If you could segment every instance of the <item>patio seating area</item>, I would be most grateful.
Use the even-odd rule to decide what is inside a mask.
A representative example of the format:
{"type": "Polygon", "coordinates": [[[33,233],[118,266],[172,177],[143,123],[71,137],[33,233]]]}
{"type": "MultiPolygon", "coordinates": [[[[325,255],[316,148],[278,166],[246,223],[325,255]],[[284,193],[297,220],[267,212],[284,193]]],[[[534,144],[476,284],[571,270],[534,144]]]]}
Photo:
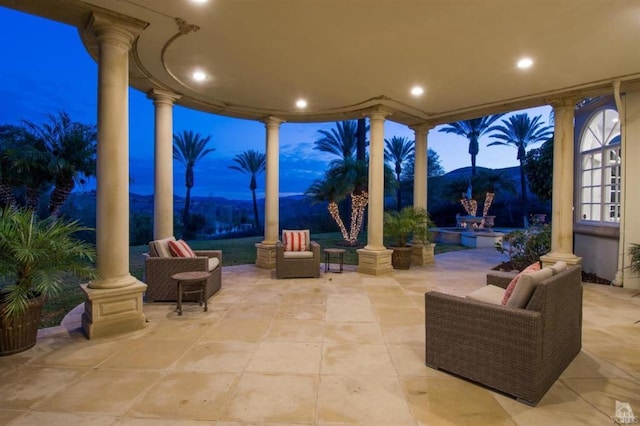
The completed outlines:
{"type": "Polygon", "coordinates": [[[342,274],[321,272],[320,278],[277,280],[274,272],[247,265],[222,268],[222,289],[210,298],[207,313],[196,303],[184,303],[182,316],[177,316],[175,303],[149,303],[143,306],[149,325],[143,330],[114,338],[86,340],[80,330],[81,306],[66,317],[62,326],[41,330],[37,345],[24,353],[0,358],[0,425],[145,425],[149,424],[284,425],[456,425],[611,424],[617,401],[628,402],[636,415],[640,415],[640,321],[640,291],[584,283],[582,350],[535,408],[469,381],[425,366],[424,292],[434,290],[462,296],[485,285],[487,271],[505,259],[494,249],[474,249],[437,255],[435,264],[381,276],[360,275],[348,264],[342,274]]]}

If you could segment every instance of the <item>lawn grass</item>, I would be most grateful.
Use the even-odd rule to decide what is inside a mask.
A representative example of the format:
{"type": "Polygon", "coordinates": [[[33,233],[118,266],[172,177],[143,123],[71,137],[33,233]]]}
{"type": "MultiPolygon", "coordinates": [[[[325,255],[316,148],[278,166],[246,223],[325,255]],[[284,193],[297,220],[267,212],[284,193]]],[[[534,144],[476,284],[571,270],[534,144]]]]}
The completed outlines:
{"type": "MultiPolygon", "coordinates": [[[[223,266],[230,266],[246,264],[255,264],[256,258],[256,251],[255,244],[263,240],[263,236],[242,238],[199,241],[189,241],[190,246],[195,250],[215,249],[223,251],[223,266]]],[[[83,293],[80,288],[81,280],[73,276],[68,276],[60,293],[50,298],[44,306],[40,328],[49,327],[59,325],[61,321],[68,312],[84,300],[83,293]]],[[[340,233],[325,233],[321,234],[312,234],[312,239],[320,244],[321,248],[345,248],[344,264],[351,265],[358,265],[357,249],[364,247],[366,240],[366,234],[361,233],[357,246],[350,246],[346,245],[340,233]]],[[[148,250],[148,245],[130,246],[130,273],[138,279],[142,281],[144,272],[144,255],[148,250]]],[[[467,249],[463,246],[437,243],[435,249],[436,254],[467,249]]]]}

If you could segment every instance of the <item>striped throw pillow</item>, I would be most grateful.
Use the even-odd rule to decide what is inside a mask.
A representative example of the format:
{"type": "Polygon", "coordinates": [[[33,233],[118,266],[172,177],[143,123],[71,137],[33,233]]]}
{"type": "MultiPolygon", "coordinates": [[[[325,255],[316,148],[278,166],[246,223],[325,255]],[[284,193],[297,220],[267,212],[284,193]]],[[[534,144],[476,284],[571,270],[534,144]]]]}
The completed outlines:
{"type": "Polygon", "coordinates": [[[170,251],[173,257],[197,257],[195,253],[184,240],[180,240],[176,241],[169,241],[168,243],[170,251]]]}
{"type": "Polygon", "coordinates": [[[306,235],[305,231],[283,231],[285,251],[307,251],[306,242],[306,235]]]}

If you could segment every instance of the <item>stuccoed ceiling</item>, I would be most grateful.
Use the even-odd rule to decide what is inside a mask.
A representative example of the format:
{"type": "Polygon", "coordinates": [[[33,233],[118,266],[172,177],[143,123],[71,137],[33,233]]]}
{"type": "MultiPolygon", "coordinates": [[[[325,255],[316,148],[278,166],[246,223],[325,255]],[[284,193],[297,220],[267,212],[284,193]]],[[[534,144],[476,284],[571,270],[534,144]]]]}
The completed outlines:
{"type": "Polygon", "coordinates": [[[541,105],[561,96],[572,95],[583,97],[612,92],[615,79],[622,83],[622,90],[640,82],[640,0],[211,0],[200,5],[190,0],[0,0],[2,5],[76,25],[89,51],[96,55],[94,39],[84,30],[92,12],[132,17],[144,24],[131,54],[131,85],[145,92],[154,89],[169,90],[182,96],[177,103],[212,113],[259,120],[273,116],[292,122],[329,121],[358,117],[371,108],[380,108],[392,114],[387,119],[410,125],[426,122],[437,124],[491,113],[541,105]],[[529,70],[517,69],[516,61],[526,55],[535,61],[529,70]],[[204,71],[209,78],[198,84],[191,76],[195,69],[204,71]],[[425,93],[419,98],[409,94],[414,84],[424,87],[425,93]],[[302,111],[294,105],[298,98],[306,99],[309,105],[302,111]]]}

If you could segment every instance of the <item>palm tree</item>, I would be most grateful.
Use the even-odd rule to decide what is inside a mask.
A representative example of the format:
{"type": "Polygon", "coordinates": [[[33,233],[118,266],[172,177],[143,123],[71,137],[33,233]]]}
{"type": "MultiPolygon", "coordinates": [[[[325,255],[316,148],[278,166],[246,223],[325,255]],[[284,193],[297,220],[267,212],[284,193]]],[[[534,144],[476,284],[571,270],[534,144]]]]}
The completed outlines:
{"type": "Polygon", "coordinates": [[[402,210],[401,193],[401,177],[403,169],[403,164],[409,160],[415,151],[415,142],[405,137],[394,136],[390,139],[385,139],[384,159],[394,167],[397,184],[396,197],[397,195],[397,211],[402,210]]]}
{"type": "Polygon", "coordinates": [[[14,182],[16,178],[16,174],[13,166],[15,153],[17,146],[16,142],[21,132],[21,128],[10,125],[2,125],[0,128],[0,206],[5,207],[15,205],[16,202],[13,191],[14,182]]]}
{"type": "Polygon", "coordinates": [[[357,149],[357,121],[343,121],[336,123],[336,128],[330,131],[322,130],[317,131],[323,136],[314,142],[314,149],[333,154],[343,159],[352,158],[355,156],[357,149]]]}
{"type": "Polygon", "coordinates": [[[51,114],[47,115],[50,122],[38,125],[28,121],[24,122],[32,137],[44,146],[51,156],[49,160],[48,170],[53,176],[54,188],[51,194],[49,205],[49,211],[51,215],[58,216],[60,209],[77,183],[82,184],[86,183],[85,179],[95,175],[96,169],[96,157],[97,131],[96,126],[73,121],[67,112],[60,111],[57,116],[51,114]]]}
{"type": "Polygon", "coordinates": [[[255,222],[255,227],[257,231],[260,229],[259,217],[256,196],[257,181],[256,176],[265,171],[266,163],[266,155],[254,150],[249,150],[237,155],[233,160],[236,164],[228,167],[251,176],[250,184],[249,188],[252,192],[253,206],[255,222]]]}
{"type": "Polygon", "coordinates": [[[488,131],[491,124],[505,114],[496,114],[479,118],[468,120],[464,120],[449,124],[439,129],[440,132],[451,133],[465,137],[469,140],[469,145],[468,152],[471,156],[472,176],[476,176],[476,157],[479,152],[479,138],[488,131]]]}
{"type": "Polygon", "coordinates": [[[329,201],[329,206],[330,213],[342,231],[345,241],[355,244],[363,223],[364,211],[368,203],[366,154],[364,159],[359,159],[364,153],[363,147],[366,146],[366,122],[360,121],[344,121],[336,123],[336,128],[330,131],[324,130],[318,130],[322,137],[314,142],[314,149],[333,154],[340,158],[332,161],[323,182],[314,182],[308,190],[313,198],[317,200],[322,199],[322,194],[331,193],[331,198],[326,198],[322,201],[329,201]],[[350,200],[351,214],[351,223],[348,233],[340,216],[338,203],[348,196],[350,200]],[[327,186],[334,186],[333,190],[327,190],[327,186]],[[320,187],[324,187],[323,191],[316,191],[320,187]]]}
{"type": "Polygon", "coordinates": [[[191,189],[194,185],[194,167],[197,162],[211,152],[215,151],[215,148],[206,148],[211,136],[203,137],[200,134],[185,130],[180,134],[173,134],[174,143],[173,148],[173,158],[185,166],[185,183],[186,189],[185,206],[183,212],[183,233],[186,238],[190,237],[189,220],[190,197],[191,189]]]}
{"type": "Polygon", "coordinates": [[[517,150],[517,159],[520,163],[521,195],[523,206],[524,225],[526,226],[528,222],[528,206],[526,190],[527,187],[525,175],[526,147],[532,144],[548,140],[553,134],[552,128],[541,121],[542,115],[537,116],[532,120],[527,113],[521,113],[502,120],[502,124],[493,126],[488,129],[489,132],[493,131],[497,132],[489,136],[498,140],[488,144],[488,146],[494,146],[498,145],[515,147],[517,150]]]}

